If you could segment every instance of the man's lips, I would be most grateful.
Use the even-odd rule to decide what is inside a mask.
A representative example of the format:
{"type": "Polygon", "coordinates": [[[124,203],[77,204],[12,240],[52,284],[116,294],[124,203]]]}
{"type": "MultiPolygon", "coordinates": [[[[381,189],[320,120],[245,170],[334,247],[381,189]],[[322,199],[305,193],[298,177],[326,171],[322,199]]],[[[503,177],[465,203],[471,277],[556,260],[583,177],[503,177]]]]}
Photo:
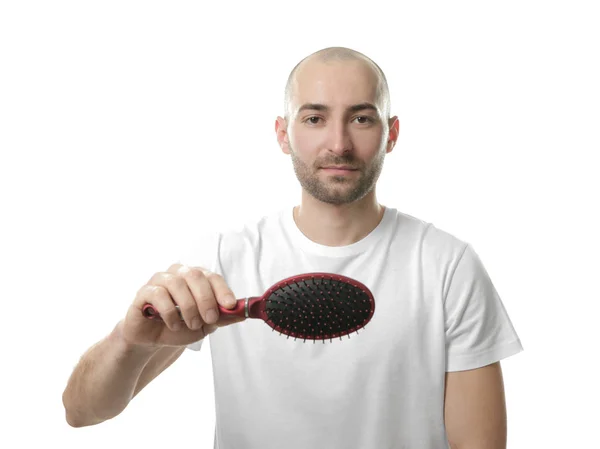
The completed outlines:
{"type": "Polygon", "coordinates": [[[328,173],[333,174],[350,174],[356,171],[357,171],[357,169],[348,167],[321,167],[321,169],[328,173]]]}

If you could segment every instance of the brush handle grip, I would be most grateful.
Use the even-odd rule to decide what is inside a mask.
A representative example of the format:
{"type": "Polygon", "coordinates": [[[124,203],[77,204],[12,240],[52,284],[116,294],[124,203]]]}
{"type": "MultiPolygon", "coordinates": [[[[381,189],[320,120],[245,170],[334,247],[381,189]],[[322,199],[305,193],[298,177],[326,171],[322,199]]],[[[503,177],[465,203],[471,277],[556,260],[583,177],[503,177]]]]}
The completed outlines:
{"type": "MultiPolygon", "coordinates": [[[[247,303],[249,298],[245,298],[243,299],[239,299],[233,309],[229,309],[225,308],[219,304],[217,304],[219,310],[219,314],[222,316],[248,318],[248,312],[247,303]]],[[[162,320],[158,311],[153,305],[149,304],[145,304],[142,309],[142,313],[146,318],[151,319],[158,320],[162,320]]],[[[181,314],[179,306],[176,305],[176,308],[182,320],[181,314]]]]}

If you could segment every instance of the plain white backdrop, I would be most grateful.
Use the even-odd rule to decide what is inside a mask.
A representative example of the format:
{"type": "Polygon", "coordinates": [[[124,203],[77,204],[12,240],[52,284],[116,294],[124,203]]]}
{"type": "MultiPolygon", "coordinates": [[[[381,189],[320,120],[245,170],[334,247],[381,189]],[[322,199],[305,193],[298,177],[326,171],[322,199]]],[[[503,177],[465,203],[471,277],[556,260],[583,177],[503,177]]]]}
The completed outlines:
{"type": "Polygon", "coordinates": [[[597,380],[599,276],[598,160],[600,111],[599,28],[594,2],[522,1],[389,2],[375,1],[284,2],[30,1],[3,1],[0,7],[0,228],[1,326],[0,447],[28,448],[57,443],[61,448],[162,447],[213,448],[214,402],[209,344],[199,353],[188,352],[143,391],[119,417],[96,426],[76,429],[67,426],[60,396],[79,357],[123,317],[137,290],[157,271],[164,271],[196,236],[207,230],[229,228],[300,201],[300,189],[289,158],[276,145],[274,119],[282,113],[283,88],[290,69],[306,55],[327,46],[346,46],[367,54],[383,68],[390,86],[393,114],[399,116],[401,129],[397,146],[387,157],[377,189],[380,202],[427,221],[472,244],[481,257],[509,313],[526,351],[502,362],[507,397],[509,448],[598,447],[599,389],[597,380]]]}

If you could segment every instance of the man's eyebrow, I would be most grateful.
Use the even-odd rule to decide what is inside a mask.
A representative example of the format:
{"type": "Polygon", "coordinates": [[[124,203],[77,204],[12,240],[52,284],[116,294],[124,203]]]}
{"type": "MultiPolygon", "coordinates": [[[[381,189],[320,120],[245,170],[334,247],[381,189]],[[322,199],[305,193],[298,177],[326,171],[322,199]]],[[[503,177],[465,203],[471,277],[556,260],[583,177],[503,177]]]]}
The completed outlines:
{"type": "Polygon", "coordinates": [[[356,112],[367,109],[370,110],[377,112],[378,110],[375,105],[371,104],[372,103],[364,102],[366,103],[362,103],[349,107],[348,110],[352,112],[356,112]]]}
{"type": "MultiPolygon", "coordinates": [[[[372,110],[378,112],[377,107],[371,103],[366,102],[350,106],[347,110],[350,112],[356,112],[364,110],[372,110]]],[[[316,103],[306,103],[299,108],[298,113],[306,110],[327,111],[330,109],[327,105],[316,103]]]]}
{"type": "Polygon", "coordinates": [[[305,110],[310,110],[325,111],[329,110],[329,107],[323,104],[313,103],[308,103],[304,104],[299,108],[298,113],[299,113],[305,110]]]}

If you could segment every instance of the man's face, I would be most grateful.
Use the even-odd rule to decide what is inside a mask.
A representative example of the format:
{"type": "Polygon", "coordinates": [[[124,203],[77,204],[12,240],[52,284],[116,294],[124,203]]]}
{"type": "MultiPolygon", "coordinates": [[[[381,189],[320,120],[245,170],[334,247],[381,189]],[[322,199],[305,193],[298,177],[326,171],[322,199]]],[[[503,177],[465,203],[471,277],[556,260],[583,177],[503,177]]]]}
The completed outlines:
{"type": "Polygon", "coordinates": [[[388,143],[388,126],[382,114],[383,108],[377,94],[378,82],[377,74],[365,63],[360,61],[321,62],[311,61],[299,68],[296,76],[289,116],[287,146],[292,159],[294,170],[303,189],[322,202],[339,205],[353,202],[362,198],[374,188],[382,169],[387,147],[392,148],[388,143]],[[332,170],[325,167],[346,166],[352,170],[332,170]]]}

